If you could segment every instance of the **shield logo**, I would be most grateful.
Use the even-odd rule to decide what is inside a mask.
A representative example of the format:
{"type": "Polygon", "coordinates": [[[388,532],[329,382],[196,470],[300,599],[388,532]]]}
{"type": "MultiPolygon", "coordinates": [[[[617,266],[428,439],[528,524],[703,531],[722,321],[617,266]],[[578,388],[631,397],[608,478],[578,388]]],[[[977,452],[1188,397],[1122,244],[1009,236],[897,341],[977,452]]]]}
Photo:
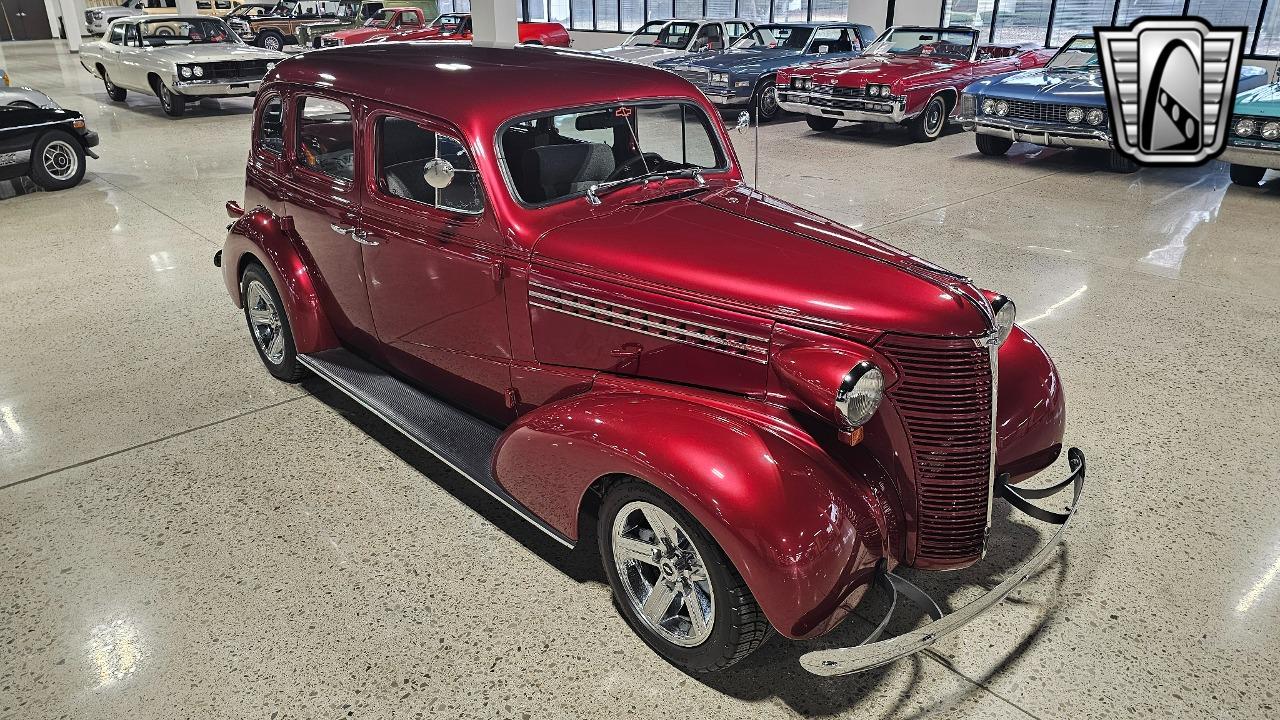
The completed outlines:
{"type": "Polygon", "coordinates": [[[1143,18],[1127,28],[1095,28],[1116,149],[1140,163],[1154,165],[1200,164],[1218,155],[1225,147],[1229,116],[1241,65],[1246,28],[1214,28],[1200,18],[1143,18]]]}

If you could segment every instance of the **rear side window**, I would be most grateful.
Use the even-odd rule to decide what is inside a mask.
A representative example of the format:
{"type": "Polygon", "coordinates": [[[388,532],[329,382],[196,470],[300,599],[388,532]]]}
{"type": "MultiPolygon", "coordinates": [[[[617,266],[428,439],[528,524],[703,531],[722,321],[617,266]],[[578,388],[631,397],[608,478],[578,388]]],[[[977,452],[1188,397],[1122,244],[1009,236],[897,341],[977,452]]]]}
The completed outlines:
{"type": "Polygon", "coordinates": [[[283,153],[284,143],[284,132],[283,105],[279,96],[273,96],[264,104],[260,115],[257,142],[257,147],[278,156],[283,153]]]}
{"type": "Polygon", "coordinates": [[[112,25],[109,43],[119,45],[124,43],[125,26],[122,24],[117,24],[113,26],[112,25]]]}
{"type": "Polygon", "coordinates": [[[350,181],[354,176],[354,135],[350,108],[341,102],[327,98],[308,96],[298,100],[296,150],[297,162],[301,166],[343,181],[350,181]]]}
{"type": "Polygon", "coordinates": [[[483,196],[475,165],[462,144],[455,138],[426,129],[411,120],[395,117],[383,117],[377,123],[378,147],[378,179],[380,189],[389,195],[414,202],[456,212],[478,214],[483,210],[483,196]]]}

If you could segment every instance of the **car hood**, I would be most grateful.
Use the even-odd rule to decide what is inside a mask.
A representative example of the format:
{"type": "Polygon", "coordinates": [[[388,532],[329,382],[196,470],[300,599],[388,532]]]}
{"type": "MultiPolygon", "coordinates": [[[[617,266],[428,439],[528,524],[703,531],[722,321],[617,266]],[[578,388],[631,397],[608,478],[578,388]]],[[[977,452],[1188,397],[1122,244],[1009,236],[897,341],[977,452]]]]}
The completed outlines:
{"type": "Polygon", "coordinates": [[[1280,118],[1280,81],[1250,90],[1237,95],[1234,104],[1234,112],[1249,115],[1280,118]]]}
{"type": "Polygon", "coordinates": [[[175,62],[202,62],[252,60],[282,60],[290,57],[284,53],[268,50],[245,44],[223,44],[175,46],[155,48],[148,54],[153,60],[169,60],[175,62]]]}
{"type": "Polygon", "coordinates": [[[688,55],[688,51],[644,46],[620,47],[609,48],[597,51],[598,54],[630,62],[645,64],[652,64],[660,60],[688,55]]]}
{"type": "Polygon", "coordinates": [[[988,81],[981,89],[983,95],[1015,100],[1038,101],[1053,101],[1078,105],[1104,107],[1106,102],[1101,74],[1098,69],[1040,69],[1012,73],[988,81]]]}
{"type": "Polygon", "coordinates": [[[815,324],[836,330],[906,333],[933,336],[980,336],[990,331],[984,298],[968,281],[856,231],[739,185],[694,197],[623,204],[615,210],[554,228],[534,245],[535,258],[592,273],[605,273],[617,280],[663,285],[672,293],[691,294],[719,303],[769,315],[779,321],[815,324]]]}
{"type": "Polygon", "coordinates": [[[812,75],[815,83],[834,80],[838,83],[845,83],[861,85],[870,82],[886,82],[913,77],[949,69],[957,65],[956,61],[921,57],[864,56],[828,66],[820,65],[816,66],[812,75]]]}
{"type": "Polygon", "coordinates": [[[675,59],[661,63],[665,68],[673,65],[686,64],[690,66],[715,70],[721,69],[740,70],[744,71],[763,67],[769,60],[795,57],[801,54],[800,50],[792,48],[763,48],[757,49],[719,51],[700,55],[694,58],[675,59]]]}

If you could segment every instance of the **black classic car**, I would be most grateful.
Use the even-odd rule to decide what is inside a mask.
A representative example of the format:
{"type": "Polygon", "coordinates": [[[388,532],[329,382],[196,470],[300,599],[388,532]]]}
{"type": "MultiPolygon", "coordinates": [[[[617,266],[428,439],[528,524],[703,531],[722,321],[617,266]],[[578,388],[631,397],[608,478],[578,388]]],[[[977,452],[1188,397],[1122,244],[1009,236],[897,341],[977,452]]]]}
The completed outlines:
{"type": "Polygon", "coordinates": [[[97,158],[91,149],[98,144],[98,135],[87,128],[80,112],[59,108],[40,108],[1,106],[0,111],[0,181],[28,175],[34,182],[45,190],[60,190],[76,186],[85,174],[86,156],[97,158]]]}
{"type": "Polygon", "coordinates": [[[674,58],[657,62],[656,66],[669,70],[691,81],[719,108],[728,109],[751,106],[761,122],[771,120],[780,113],[773,81],[778,70],[810,62],[857,56],[876,37],[875,31],[870,26],[846,23],[777,23],[758,26],[738,40],[726,51],[674,58]]]}

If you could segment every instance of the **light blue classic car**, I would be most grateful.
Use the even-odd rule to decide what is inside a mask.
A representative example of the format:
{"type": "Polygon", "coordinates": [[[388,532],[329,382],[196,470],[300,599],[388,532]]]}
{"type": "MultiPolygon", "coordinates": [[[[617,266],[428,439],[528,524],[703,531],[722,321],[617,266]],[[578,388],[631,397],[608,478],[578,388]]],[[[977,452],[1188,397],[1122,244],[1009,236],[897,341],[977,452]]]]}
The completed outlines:
{"type": "Polygon", "coordinates": [[[1237,94],[1234,104],[1230,135],[1227,148],[1220,159],[1231,163],[1230,173],[1232,181],[1238,184],[1257,187],[1268,169],[1280,169],[1280,81],[1237,94]]]}
{"type": "MultiPolygon", "coordinates": [[[[1015,141],[1053,147],[1090,148],[1108,151],[1108,167],[1115,172],[1134,172],[1138,167],[1134,161],[1114,149],[1102,77],[1098,61],[1096,39],[1091,35],[1077,35],[1064,44],[1044,68],[1008,74],[975,82],[965,90],[957,114],[965,129],[974,131],[977,148],[983,155],[1004,156],[1015,141]]],[[[1241,69],[1238,87],[1240,92],[1266,83],[1268,73],[1260,67],[1246,66],[1241,69]]]]}
{"type": "Polygon", "coordinates": [[[758,26],[722,52],[665,60],[655,64],[691,81],[720,109],[752,108],[760,122],[771,120],[780,113],[774,85],[777,70],[810,62],[857,56],[875,38],[876,32],[867,25],[844,23],[777,23],[758,26]]]}

